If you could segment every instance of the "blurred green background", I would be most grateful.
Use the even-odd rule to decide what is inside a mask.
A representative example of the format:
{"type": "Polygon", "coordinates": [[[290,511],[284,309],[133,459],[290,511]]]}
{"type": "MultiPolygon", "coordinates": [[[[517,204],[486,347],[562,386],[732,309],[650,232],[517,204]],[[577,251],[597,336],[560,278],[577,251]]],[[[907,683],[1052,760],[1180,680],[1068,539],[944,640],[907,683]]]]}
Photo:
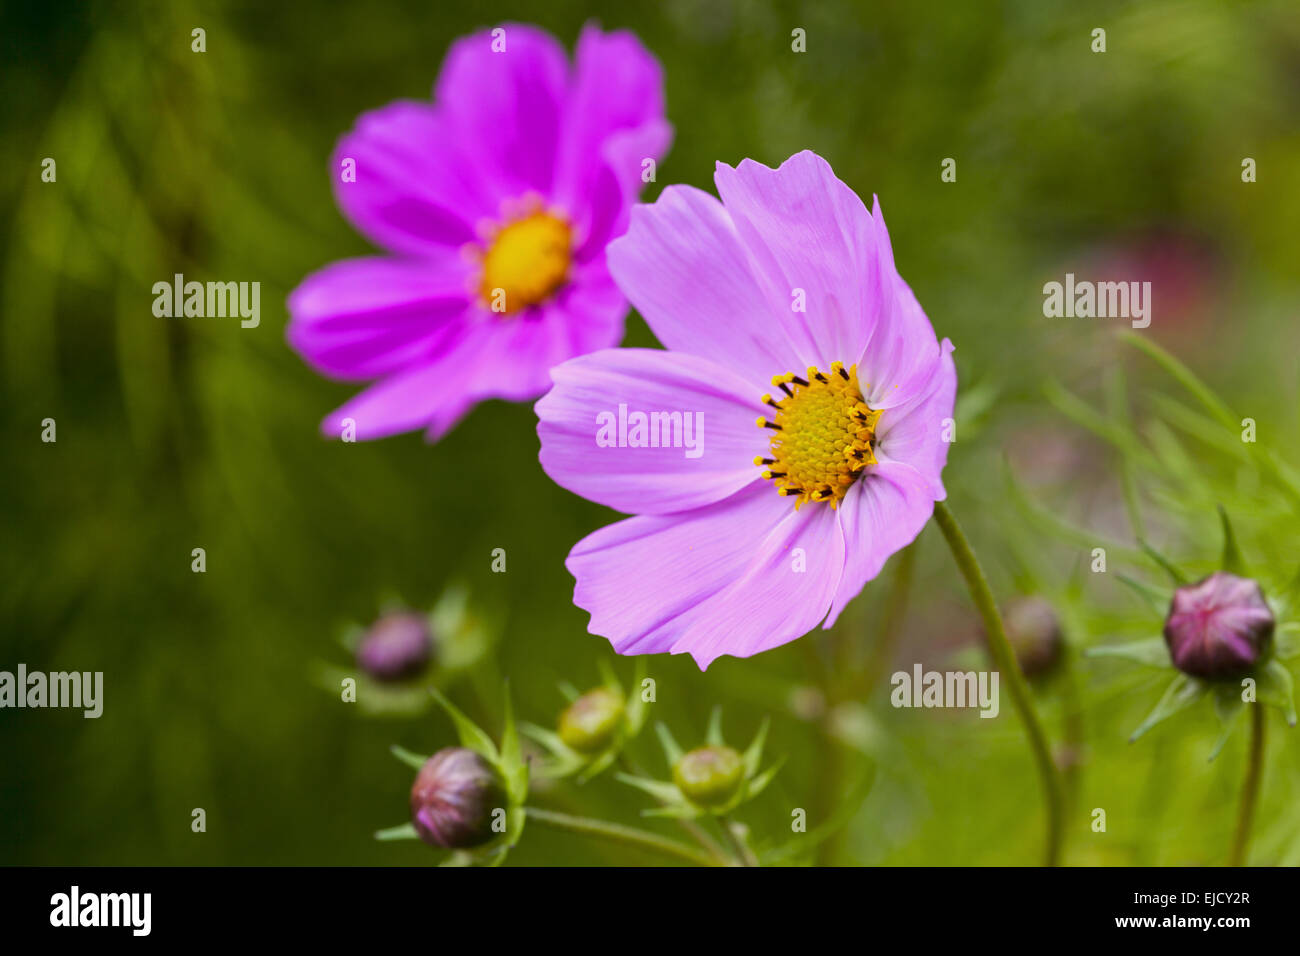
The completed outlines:
{"type": "MultiPolygon", "coordinates": [[[[1000,597],[1037,589],[1060,605],[1076,646],[1158,634],[1160,618],[1109,575],[1088,573],[1089,548],[1114,542],[1110,565],[1157,584],[1154,566],[1135,553],[1118,480],[1123,456],[1087,426],[1108,417],[1139,436],[1138,497],[1151,539],[1194,571],[1210,570],[1218,550],[1215,502],[1232,511],[1245,552],[1284,577],[1300,558],[1298,505],[1236,440],[1176,419],[1185,394],[1147,358],[1115,340],[1123,320],[1043,318],[1042,285],[1067,273],[1153,281],[1154,321],[1145,334],[1185,360],[1239,413],[1257,419],[1261,449],[1295,467],[1300,343],[1300,10],[1293,1],[1078,3],[1054,0],[928,5],[909,2],[420,3],[5,3],[0,19],[3,68],[0,488],[0,669],[104,671],[106,703],[98,721],[71,711],[0,710],[0,864],[428,864],[438,857],[421,843],[377,844],[371,831],[404,821],[410,772],[386,753],[391,742],[427,753],[454,740],[444,716],[371,720],[311,682],[318,662],[348,663],[335,639],[348,621],[369,621],[389,594],[425,608],[455,579],[504,624],[496,654],[446,692],[495,734],[506,676],[520,716],[549,725],[564,704],[555,684],[595,685],[608,643],[588,633],[562,561],[573,543],[614,515],[555,486],[540,472],[531,406],[488,403],[432,448],[417,434],[357,445],[322,440],[317,422],[354,390],[316,377],[284,344],[285,296],[308,271],[367,250],[332,202],[325,160],[358,114],[395,99],[428,97],[446,47],[459,35],[512,18],[541,23],[570,47],[585,20],[633,29],[663,62],[675,144],[644,199],[672,181],[710,188],[713,163],[751,157],[770,165],[812,147],[861,195],[880,194],[900,268],[940,333],[955,341],[962,396],[946,484],[1000,597]],[[262,282],[262,323],[153,317],[151,285],[173,276],[262,282]],[[507,549],[508,573],[490,573],[491,549],[507,549]],[[57,159],[57,183],[41,183],[41,158],[57,159]],[[190,573],[193,547],[207,549],[207,573],[190,573]],[[1241,182],[1242,157],[1258,161],[1258,182],[1241,182]],[[1007,463],[1034,506],[1007,491],[1007,463]],[[207,833],[190,832],[193,807],[206,808],[207,833]],[[207,53],[190,52],[192,28],[206,29],[207,53]],[[58,443],[40,442],[45,417],[57,419],[58,443]],[[957,159],[957,182],[940,182],[943,158],[957,159]],[[807,30],[807,53],[791,52],[793,28],[807,30]],[[1107,52],[1090,51],[1095,27],[1107,30],[1107,52]]],[[[840,863],[1036,863],[1042,834],[1038,785],[1009,702],[994,722],[970,712],[893,710],[887,700],[889,670],[949,666],[977,645],[972,609],[935,530],[922,533],[907,616],[887,635],[895,557],[831,637],[822,632],[746,662],[724,657],[702,675],[687,657],[651,659],[659,697],[650,714],[691,745],[719,703],[730,738],[742,743],[771,715],[770,754],[789,758],[770,790],[739,813],[761,848],[788,842],[792,808],[808,809],[810,828],[838,814],[844,829],[800,859],[840,863]],[[880,672],[870,694],[845,677],[880,672]]],[[[1065,860],[1079,864],[1222,863],[1246,746],[1239,732],[1213,764],[1214,717],[1199,711],[1126,744],[1168,677],[1085,660],[1076,665],[1084,742],[1065,860]],[[1091,832],[1093,807],[1107,810],[1108,832],[1091,832]]],[[[1274,718],[1252,861],[1300,864],[1300,738],[1274,718]]],[[[648,798],[607,777],[538,794],[542,804],[633,823],[648,798]]],[[[654,858],[531,827],[511,863],[655,863],[654,858]]],[[[1069,695],[1052,685],[1038,690],[1049,729],[1060,740],[1069,695]]],[[[638,761],[664,776],[662,757],[649,732],[632,747],[638,761]]],[[[627,343],[655,341],[633,316],[627,343]]]]}

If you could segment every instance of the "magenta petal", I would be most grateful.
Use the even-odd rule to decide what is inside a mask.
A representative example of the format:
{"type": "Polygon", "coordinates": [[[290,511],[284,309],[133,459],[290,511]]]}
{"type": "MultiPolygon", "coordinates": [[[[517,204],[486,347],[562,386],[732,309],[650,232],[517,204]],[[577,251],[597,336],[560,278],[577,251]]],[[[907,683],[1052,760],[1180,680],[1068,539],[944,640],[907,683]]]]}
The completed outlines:
{"type": "Polygon", "coordinates": [[[672,127],[664,120],[652,120],[641,126],[613,134],[607,139],[602,148],[603,162],[589,184],[585,201],[557,199],[562,206],[583,210],[583,214],[574,218],[578,236],[577,261],[584,262],[595,256],[603,256],[607,243],[626,231],[631,209],[643,185],[639,178],[644,158],[662,156],[672,139],[672,127]],[[624,173],[633,169],[638,172],[631,180],[624,173]]]}
{"type": "MultiPolygon", "coordinates": [[[[642,178],[644,159],[661,159],[671,142],[672,128],[664,121],[663,80],[659,63],[630,31],[604,32],[593,23],[583,29],[575,51],[574,82],[567,109],[556,178],[556,200],[575,212],[586,207],[589,197],[608,187],[598,181],[607,174],[621,201],[616,208],[622,215],[644,186],[642,178]]],[[[608,230],[609,222],[595,222],[583,232],[584,243],[603,242],[621,233],[625,219],[614,232],[608,230]],[[599,226],[607,227],[602,236],[599,226]]]]}
{"type": "Polygon", "coordinates": [[[497,398],[519,401],[537,398],[551,387],[550,368],[575,356],[615,346],[621,341],[627,302],[598,262],[581,269],[556,299],[506,320],[480,309],[473,333],[484,339],[483,373],[469,385],[474,400],[497,398]]]}
{"type": "Polygon", "coordinates": [[[493,31],[483,31],[454,42],[448,53],[436,87],[436,101],[456,129],[456,134],[480,162],[496,170],[508,192],[522,194],[530,189],[549,196],[553,181],[568,80],[568,64],[564,48],[547,33],[530,25],[507,23],[493,31]]]}
{"type": "Polygon", "coordinates": [[[907,403],[885,411],[880,420],[877,432],[879,441],[878,450],[884,457],[910,466],[930,481],[932,494],[938,501],[945,497],[941,474],[947,459],[951,439],[956,439],[949,426],[953,419],[957,382],[956,370],[952,357],[953,345],[946,338],[941,344],[941,359],[932,368],[929,382],[917,385],[914,390],[917,396],[907,403]]]}
{"type": "Polygon", "coordinates": [[[690,652],[702,668],[723,654],[745,657],[800,637],[824,618],[844,564],[844,543],[834,511],[825,508],[796,510],[766,483],[757,482],[724,501],[692,511],[670,515],[633,517],[599,530],[576,545],[566,564],[577,580],[574,602],[591,613],[590,632],[606,636],[620,654],[690,652]]]}
{"type": "Polygon", "coordinates": [[[464,151],[453,130],[432,105],[402,101],[361,115],[354,130],[340,139],[331,162],[331,179],[339,206],[358,231],[389,251],[417,255],[440,251],[440,247],[457,247],[475,239],[474,225],[483,218],[495,216],[500,198],[494,185],[485,178],[480,160],[464,151]],[[342,173],[347,160],[354,165],[355,181],[345,181],[342,173]]]}
{"type": "Polygon", "coordinates": [[[754,270],[771,301],[783,308],[782,321],[789,326],[801,365],[826,367],[833,361],[853,363],[867,337],[868,315],[879,310],[880,284],[876,270],[870,266],[875,253],[871,218],[858,195],[836,177],[829,164],[817,154],[805,150],[789,158],[775,170],[747,158],[734,169],[719,162],[714,175],[719,194],[756,266],[754,270]],[[802,291],[805,311],[794,310],[796,290],[802,291]]]}
{"type": "Polygon", "coordinates": [[[768,440],[754,424],[755,403],[743,397],[747,383],[703,358],[648,349],[612,349],[575,358],[551,370],[554,387],[536,404],[543,470],[558,484],[593,501],[627,513],[658,514],[687,510],[726,498],[759,478],[751,458],[767,450],[768,440]],[[633,427],[638,413],[648,418],[653,412],[677,416],[665,428],[664,419],[649,419],[658,425],[644,437],[661,447],[618,447],[620,436],[640,440],[633,427]]]}
{"type": "Polygon", "coordinates": [[[325,374],[350,381],[377,378],[424,358],[439,348],[449,328],[466,312],[466,267],[453,255],[438,261],[371,258],[339,261],[306,277],[288,298],[290,321],[286,333],[289,343],[306,361],[325,374]]]}
{"type": "Polygon", "coordinates": [[[609,244],[607,256],[611,273],[662,343],[671,350],[695,354],[737,371],[759,390],[769,387],[771,376],[786,372],[799,357],[786,333],[785,316],[763,294],[736,231],[722,204],[707,193],[689,186],[667,186],[654,204],[634,207],[627,233],[609,244]]]}
{"type": "Polygon", "coordinates": [[[484,350],[487,342],[483,337],[470,334],[462,322],[454,334],[450,334],[437,355],[422,363],[384,378],[358,395],[327,417],[322,424],[322,432],[335,437],[343,433],[348,419],[355,424],[356,440],[372,440],[419,428],[428,428],[433,435],[443,435],[473,404],[469,387],[482,371],[484,350]]]}
{"type": "Polygon", "coordinates": [[[846,548],[844,568],[825,627],[831,627],[847,603],[860,592],[867,582],[877,576],[890,556],[914,540],[932,515],[935,499],[930,480],[909,466],[894,462],[883,462],[875,466],[848,493],[838,509],[846,548]]]}

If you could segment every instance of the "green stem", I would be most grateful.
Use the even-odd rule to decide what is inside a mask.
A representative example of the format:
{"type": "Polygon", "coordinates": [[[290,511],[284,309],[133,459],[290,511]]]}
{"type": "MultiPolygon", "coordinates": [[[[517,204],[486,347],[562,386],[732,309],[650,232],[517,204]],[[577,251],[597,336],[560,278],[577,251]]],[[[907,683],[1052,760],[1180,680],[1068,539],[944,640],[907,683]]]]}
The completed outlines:
{"type": "Polygon", "coordinates": [[[715,860],[687,845],[654,833],[603,820],[569,815],[527,806],[525,810],[527,820],[562,831],[601,838],[613,842],[636,847],[683,860],[702,866],[717,866],[715,860]]]}
{"type": "Polygon", "coordinates": [[[1047,739],[1024,677],[1005,632],[1004,626],[984,573],[963,532],[944,502],[936,502],[934,517],[946,539],[983,621],[990,654],[1006,682],[1014,705],[1024,725],[1043,788],[1047,811],[1046,864],[1055,867],[1059,862],[1063,823],[1063,788],[1058,770],[1051,756],[1047,739]]]}
{"type": "Polygon", "coordinates": [[[730,820],[725,816],[719,816],[718,821],[725,841],[731,849],[740,865],[747,867],[758,866],[757,862],[734,831],[730,820]]]}
{"type": "Polygon", "coordinates": [[[1242,787],[1237,825],[1229,857],[1229,865],[1234,867],[1244,865],[1248,849],[1251,830],[1262,776],[1266,735],[1264,707],[1256,703],[1251,705],[1252,717],[1252,728],[1250,749],[1244,782],[1242,787]]]}
{"type": "MultiPolygon", "coordinates": [[[[725,865],[727,861],[727,855],[721,846],[709,836],[705,830],[691,819],[685,818],[678,818],[678,822],[685,832],[692,836],[709,855],[714,858],[715,865],[725,865]]],[[[644,777],[648,775],[623,752],[618,755],[617,761],[624,771],[631,775],[644,777]]]]}
{"type": "Polygon", "coordinates": [[[1071,814],[1077,805],[1081,787],[1080,779],[1085,747],[1085,733],[1083,721],[1083,700],[1076,666],[1076,649],[1068,643],[1062,649],[1061,660],[1064,707],[1064,745],[1062,757],[1062,777],[1066,795],[1065,802],[1067,814],[1071,814]]]}

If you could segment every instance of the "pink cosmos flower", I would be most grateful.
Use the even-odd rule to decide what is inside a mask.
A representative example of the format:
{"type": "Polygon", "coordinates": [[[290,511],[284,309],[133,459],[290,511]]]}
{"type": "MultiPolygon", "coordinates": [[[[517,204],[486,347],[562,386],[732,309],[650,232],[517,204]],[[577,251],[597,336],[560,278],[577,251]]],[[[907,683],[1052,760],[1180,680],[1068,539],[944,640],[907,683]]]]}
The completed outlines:
{"type": "Polygon", "coordinates": [[[915,539],[940,499],[957,383],[950,341],[940,343],[911,290],[898,274],[878,202],[871,213],[820,156],[804,151],[773,170],[747,159],[734,169],[719,162],[714,178],[722,201],[689,186],[669,186],[656,203],[634,208],[627,234],[609,246],[610,271],[668,350],[604,349],[553,368],[554,388],[537,403],[542,466],[557,483],[585,497],[633,516],[588,535],[572,549],[566,565],[576,579],[575,603],[590,613],[590,632],[608,637],[618,653],[689,652],[703,669],[720,655],[748,656],[796,639],[824,620],[826,628],[893,553],[915,539]]]}
{"type": "Polygon", "coordinates": [[[665,120],[660,66],[631,33],[584,28],[571,69],[561,44],[536,27],[509,24],[456,41],[446,57],[432,103],[401,101],[362,116],[334,151],[332,174],[338,205],[354,226],[387,254],[338,262],[306,278],[289,297],[288,341],[317,371],[340,380],[376,382],[323,421],[322,432],[338,436],[351,418],[357,438],[372,439],[422,427],[431,441],[441,437],[474,404],[486,398],[531,399],[549,389],[548,369],[559,361],[620,342],[628,305],[608,274],[604,247],[626,228],[628,212],[643,185],[643,170],[665,153],[673,131],[665,120]]]}

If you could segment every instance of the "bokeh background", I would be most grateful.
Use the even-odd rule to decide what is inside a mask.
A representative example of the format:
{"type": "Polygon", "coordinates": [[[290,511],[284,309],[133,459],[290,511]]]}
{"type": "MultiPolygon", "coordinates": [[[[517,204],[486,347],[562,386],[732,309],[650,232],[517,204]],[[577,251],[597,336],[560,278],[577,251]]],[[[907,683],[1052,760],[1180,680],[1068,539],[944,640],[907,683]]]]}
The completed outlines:
{"type": "MultiPolygon", "coordinates": [[[[320,438],[317,422],[352,391],[317,377],[284,344],[285,296],[308,271],[368,249],[334,208],[325,164],[332,145],[360,113],[395,99],[428,97],[446,47],[460,34],[515,18],[541,23],[570,46],[585,20],[634,29],[663,62],[676,141],[646,199],[672,181],[709,188],[715,160],[777,163],[801,148],[816,149],[859,194],[881,196],[900,270],[955,351],[962,391],[946,485],[1000,597],[1037,591],[1058,604],[1075,648],[1158,634],[1160,615],[1110,574],[1089,572],[1090,548],[1108,546],[1111,569],[1159,585],[1158,569],[1138,552],[1122,486],[1126,467],[1147,537],[1195,573],[1212,569],[1219,548],[1216,502],[1232,512],[1244,550],[1276,580],[1300,563],[1295,469],[1300,342],[1300,10],[1292,0],[959,3],[672,0],[662,3],[417,3],[5,3],[0,18],[1,264],[0,669],[104,671],[105,711],[98,721],[71,711],[0,711],[0,864],[428,864],[438,857],[421,843],[375,843],[372,830],[404,822],[410,773],[386,752],[392,742],[427,753],[454,740],[442,714],[373,720],[315,684],[319,663],[348,664],[336,638],[392,597],[426,608],[455,580],[500,627],[496,650],[445,692],[496,733],[505,677],[521,717],[549,725],[564,704],[556,682],[595,685],[602,657],[630,676],[574,606],[563,560],[573,542],[614,516],[552,485],[540,469],[531,407],[487,403],[434,448],[415,435],[350,446],[320,438]],[[1044,318],[1042,284],[1067,273],[1153,282],[1154,322],[1142,334],[1177,355],[1260,433],[1258,449],[1196,418],[1196,403],[1154,361],[1116,338],[1123,320],[1044,318]],[[262,282],[262,323],[153,317],[151,285],[174,275],[262,282]],[[57,159],[57,183],[41,183],[41,158],[57,159]],[[207,573],[190,573],[193,547],[207,549],[207,573]],[[193,807],[206,808],[207,833],[190,832],[193,807]],[[57,419],[58,443],[40,442],[45,417],[57,419]],[[202,26],[208,52],[191,53],[190,30],[202,26]],[[1257,160],[1258,182],[1242,183],[1242,158],[1257,160]],[[508,573],[489,570],[496,547],[508,551],[508,573]],[[957,182],[940,181],[943,158],[957,159],[957,182]],[[807,31],[807,53],[790,51],[794,27],[807,31]],[[1107,30],[1107,52],[1090,50],[1095,27],[1107,30]]],[[[861,595],[835,636],[821,632],[747,662],[724,657],[702,675],[687,657],[650,660],[659,695],[651,715],[692,744],[719,703],[730,738],[743,744],[771,716],[770,754],[788,759],[770,790],[740,813],[760,849],[789,844],[792,808],[840,827],[828,841],[795,849],[798,862],[1005,864],[1037,862],[1042,832],[1038,786],[1009,700],[995,722],[968,712],[893,710],[887,700],[889,671],[979,662],[974,615],[941,539],[931,527],[919,538],[906,613],[896,613],[898,556],[861,595]]],[[[1193,711],[1130,746],[1125,737],[1155,703],[1168,676],[1076,656],[1072,678],[1037,688],[1050,732],[1078,755],[1065,859],[1076,864],[1222,863],[1244,760],[1244,732],[1207,762],[1218,729],[1209,710],[1193,711]],[[1094,807],[1107,810],[1107,833],[1091,832],[1094,807]]],[[[1300,864],[1300,738],[1274,715],[1253,862],[1300,864]]],[[[633,823],[647,798],[607,777],[538,793],[542,804],[633,823]]],[[[511,863],[653,863],[653,858],[531,828],[511,863]]],[[[632,746],[638,761],[663,775],[662,755],[649,732],[632,746]]],[[[655,344],[635,315],[626,342],[655,344]]]]}

